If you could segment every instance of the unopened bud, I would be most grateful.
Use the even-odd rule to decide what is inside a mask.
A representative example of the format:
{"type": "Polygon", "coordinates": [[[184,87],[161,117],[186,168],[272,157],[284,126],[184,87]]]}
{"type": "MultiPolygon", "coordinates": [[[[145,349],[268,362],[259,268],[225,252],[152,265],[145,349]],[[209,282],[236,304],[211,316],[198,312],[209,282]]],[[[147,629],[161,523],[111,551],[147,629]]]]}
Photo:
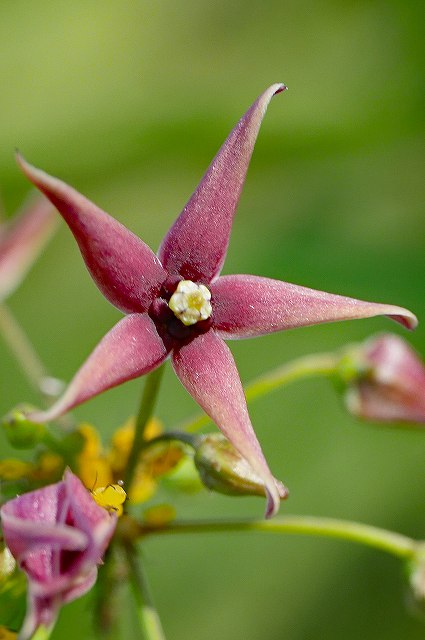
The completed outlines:
{"type": "Polygon", "coordinates": [[[387,422],[402,422],[425,423],[425,366],[418,355],[404,339],[392,334],[383,334],[372,338],[362,344],[351,347],[341,360],[340,374],[345,386],[345,400],[348,410],[356,416],[368,420],[387,422]]]}
{"type": "MultiPolygon", "coordinates": [[[[247,461],[222,434],[209,434],[201,439],[194,456],[194,461],[204,485],[211,490],[229,495],[255,495],[262,496],[266,495],[265,485],[263,480],[253,469],[247,461]]],[[[279,491],[279,495],[283,499],[288,496],[288,490],[283,484],[276,480],[276,485],[279,491]]]]}
{"type": "Polygon", "coordinates": [[[18,407],[3,418],[2,425],[8,440],[13,447],[19,449],[30,449],[43,440],[46,433],[46,428],[44,424],[37,424],[28,419],[26,412],[29,411],[29,407],[18,407]]]}

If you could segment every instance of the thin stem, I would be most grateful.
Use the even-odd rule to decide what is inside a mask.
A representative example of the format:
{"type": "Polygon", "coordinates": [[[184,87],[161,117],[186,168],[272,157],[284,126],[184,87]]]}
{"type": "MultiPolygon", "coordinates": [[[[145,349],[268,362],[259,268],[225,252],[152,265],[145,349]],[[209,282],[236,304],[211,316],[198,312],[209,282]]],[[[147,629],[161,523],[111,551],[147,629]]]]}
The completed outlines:
{"type": "Polygon", "coordinates": [[[40,393],[41,381],[47,375],[44,367],[36,353],[26,334],[6,304],[2,303],[0,306],[0,330],[10,349],[26,375],[31,385],[40,393]]]}
{"type": "Polygon", "coordinates": [[[40,625],[35,631],[30,640],[48,640],[50,637],[54,627],[54,625],[47,627],[40,625]]]}
{"type": "Polygon", "coordinates": [[[147,375],[139,409],[136,421],[134,438],[130,452],[126,470],[126,475],[124,480],[127,493],[129,493],[139,458],[140,453],[144,446],[145,442],[145,433],[146,427],[153,414],[154,409],[164,369],[164,365],[162,365],[147,375]]]}
{"type": "Polygon", "coordinates": [[[49,400],[61,390],[62,386],[59,381],[49,376],[44,365],[35,350],[27,335],[22,327],[18,322],[13,313],[5,303],[0,303],[0,331],[10,350],[12,352],[32,387],[43,397],[43,400],[49,400]]]}
{"type": "Polygon", "coordinates": [[[120,588],[125,584],[125,577],[127,574],[127,564],[121,548],[113,543],[108,547],[103,564],[99,567],[98,578],[96,583],[94,607],[96,628],[97,634],[103,640],[114,640],[118,635],[119,626],[118,625],[122,615],[120,588]]]}
{"type": "Polygon", "coordinates": [[[140,523],[138,532],[140,536],[151,534],[167,534],[202,533],[240,531],[244,532],[255,531],[282,534],[297,534],[313,536],[322,536],[347,540],[378,549],[400,558],[408,559],[414,556],[420,543],[406,536],[384,529],[356,522],[328,518],[305,516],[284,516],[270,520],[263,520],[255,521],[249,520],[172,522],[162,526],[157,527],[140,523]]]}
{"type": "MultiPolygon", "coordinates": [[[[297,359],[259,377],[247,384],[244,388],[247,402],[257,399],[271,392],[292,382],[309,377],[316,376],[323,376],[330,377],[335,373],[340,357],[332,353],[322,353],[307,356],[297,359]]],[[[189,432],[194,432],[211,423],[211,419],[205,414],[201,414],[184,423],[181,428],[189,432]]]]}
{"type": "Polygon", "coordinates": [[[144,640],[165,640],[165,635],[156,609],[153,603],[149,585],[141,563],[134,546],[130,544],[125,544],[125,550],[130,571],[129,576],[130,582],[137,607],[137,611],[141,634],[144,640]]]}

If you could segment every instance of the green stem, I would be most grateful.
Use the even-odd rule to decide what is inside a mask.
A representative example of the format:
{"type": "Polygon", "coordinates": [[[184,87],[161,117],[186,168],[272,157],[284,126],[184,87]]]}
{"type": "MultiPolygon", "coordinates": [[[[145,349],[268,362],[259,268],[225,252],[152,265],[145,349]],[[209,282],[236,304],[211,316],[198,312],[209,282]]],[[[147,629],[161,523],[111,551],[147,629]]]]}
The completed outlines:
{"type": "Polygon", "coordinates": [[[54,624],[50,627],[46,627],[42,625],[37,628],[33,635],[32,635],[30,640],[47,640],[49,639],[54,627],[54,624]]]}
{"type": "Polygon", "coordinates": [[[153,603],[151,594],[148,582],[136,550],[134,546],[130,544],[125,544],[125,550],[130,571],[129,576],[130,582],[137,607],[138,618],[140,626],[141,635],[144,640],[165,640],[165,635],[156,609],[153,603]]]}
{"type": "Polygon", "coordinates": [[[164,369],[164,365],[162,365],[148,374],[146,378],[138,414],[136,418],[135,431],[134,438],[127,463],[126,474],[124,479],[126,492],[130,493],[131,486],[136,468],[138,463],[140,453],[144,447],[145,443],[145,430],[147,425],[153,414],[154,409],[164,369]]]}
{"type": "Polygon", "coordinates": [[[9,308],[5,303],[0,303],[0,331],[7,344],[32,387],[42,396],[44,401],[48,401],[58,393],[62,387],[61,382],[49,376],[44,365],[37,354],[27,335],[9,308]]]}
{"type": "MultiPolygon", "coordinates": [[[[244,388],[247,402],[257,399],[285,385],[298,380],[314,376],[323,376],[330,377],[335,373],[340,356],[330,353],[322,353],[307,356],[297,359],[259,377],[247,384],[244,388]]],[[[188,422],[183,424],[181,428],[189,432],[194,432],[211,423],[211,419],[204,414],[191,418],[188,422]]]]}
{"type": "Polygon", "coordinates": [[[126,583],[123,578],[126,574],[127,569],[126,560],[121,552],[121,548],[113,543],[109,545],[102,564],[99,568],[98,577],[94,594],[94,617],[96,626],[97,636],[103,640],[113,640],[118,637],[119,623],[122,616],[120,588],[126,583]]]}
{"type": "Polygon", "coordinates": [[[337,538],[358,543],[384,551],[400,558],[408,559],[414,556],[420,543],[406,536],[384,529],[360,523],[329,518],[305,516],[284,516],[270,520],[199,521],[173,522],[160,527],[139,523],[138,535],[142,536],[153,534],[212,533],[210,532],[255,531],[282,534],[297,534],[337,538]]]}

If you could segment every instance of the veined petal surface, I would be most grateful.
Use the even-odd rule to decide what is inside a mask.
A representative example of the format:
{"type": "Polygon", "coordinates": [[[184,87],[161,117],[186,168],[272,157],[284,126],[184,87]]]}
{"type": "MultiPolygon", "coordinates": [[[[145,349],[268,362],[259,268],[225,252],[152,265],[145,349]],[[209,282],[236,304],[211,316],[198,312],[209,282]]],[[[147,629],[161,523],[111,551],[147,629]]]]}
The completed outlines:
{"type": "Polygon", "coordinates": [[[181,382],[192,396],[217,425],[227,438],[264,481],[268,498],[266,517],[276,514],[280,504],[279,487],[269,469],[251,423],[241,382],[232,354],[223,340],[212,331],[208,331],[173,352],[172,360],[175,371],[181,382]]]}
{"type": "Polygon", "coordinates": [[[61,398],[50,408],[42,412],[36,412],[29,414],[30,419],[39,422],[43,422],[53,420],[75,407],[106,390],[147,373],[154,369],[164,361],[168,354],[163,342],[159,336],[154,323],[147,314],[131,314],[119,321],[101,341],[77,373],[61,398]]]}
{"type": "Polygon", "coordinates": [[[71,230],[78,244],[87,267],[99,289],[111,303],[125,313],[142,312],[147,310],[166,278],[166,274],[159,260],[147,245],[124,226],[71,187],[65,183],[32,166],[18,154],[17,160],[22,170],[32,183],[45,194],[61,214],[71,230]]]}
{"type": "Polygon", "coordinates": [[[218,152],[194,193],[164,239],[158,254],[164,267],[173,275],[180,275],[185,279],[207,284],[219,274],[225,258],[229,241],[233,219],[261,122],[271,97],[287,88],[282,84],[274,84],[261,95],[237,124],[218,152]]]}
{"type": "Polygon", "coordinates": [[[221,277],[211,285],[213,312],[212,317],[214,329],[225,339],[247,338],[266,334],[281,330],[327,322],[365,318],[381,315],[387,315],[404,326],[411,329],[417,325],[417,319],[410,311],[397,306],[363,301],[343,296],[328,293],[276,280],[248,275],[231,275],[221,277]]]}

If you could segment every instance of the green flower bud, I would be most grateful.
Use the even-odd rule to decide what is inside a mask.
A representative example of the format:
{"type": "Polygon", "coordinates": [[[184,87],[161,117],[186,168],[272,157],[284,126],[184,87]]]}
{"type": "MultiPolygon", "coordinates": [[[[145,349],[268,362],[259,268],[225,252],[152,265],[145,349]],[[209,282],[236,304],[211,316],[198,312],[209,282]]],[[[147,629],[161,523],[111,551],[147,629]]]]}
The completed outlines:
{"type": "MultiPolygon", "coordinates": [[[[228,495],[239,496],[247,495],[256,496],[265,496],[266,492],[263,479],[255,472],[251,466],[222,434],[208,434],[200,439],[195,452],[194,461],[204,485],[211,490],[228,495]]],[[[287,498],[288,494],[287,488],[277,480],[275,480],[281,499],[287,498]]]]}
{"type": "Polygon", "coordinates": [[[45,436],[46,432],[46,428],[44,424],[38,424],[33,422],[28,419],[26,413],[31,409],[27,406],[23,407],[21,406],[11,411],[8,415],[3,418],[2,425],[8,440],[13,447],[19,449],[32,449],[37,444],[41,442],[45,436]]]}

